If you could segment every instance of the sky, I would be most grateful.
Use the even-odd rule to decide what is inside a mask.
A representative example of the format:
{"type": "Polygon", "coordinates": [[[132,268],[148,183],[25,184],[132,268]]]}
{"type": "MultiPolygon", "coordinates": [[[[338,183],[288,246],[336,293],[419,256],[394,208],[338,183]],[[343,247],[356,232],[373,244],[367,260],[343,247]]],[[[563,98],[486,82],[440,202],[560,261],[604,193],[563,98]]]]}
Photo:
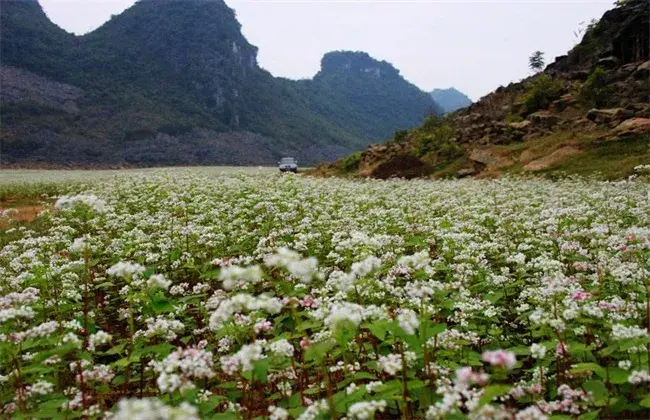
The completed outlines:
{"type": "MultiPolygon", "coordinates": [[[[502,85],[524,78],[531,74],[528,68],[528,57],[536,50],[544,51],[547,63],[564,54],[580,40],[573,33],[593,18],[600,18],[605,11],[613,7],[613,0],[509,0],[281,0],[225,0],[235,10],[244,35],[250,43],[259,47],[258,63],[275,76],[296,79],[310,78],[319,71],[322,54],[335,50],[365,51],[375,58],[392,63],[405,78],[425,91],[454,86],[475,101],[502,85]]],[[[65,30],[79,35],[96,29],[114,14],[118,14],[133,4],[135,0],[39,0],[49,18],[65,30]]]]}

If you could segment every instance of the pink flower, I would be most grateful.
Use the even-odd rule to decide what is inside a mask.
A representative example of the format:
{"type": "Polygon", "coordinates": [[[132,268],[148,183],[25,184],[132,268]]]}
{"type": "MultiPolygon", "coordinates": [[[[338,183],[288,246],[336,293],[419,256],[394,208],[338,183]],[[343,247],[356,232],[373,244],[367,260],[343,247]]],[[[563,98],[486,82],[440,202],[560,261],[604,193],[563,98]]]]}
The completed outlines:
{"type": "Polygon", "coordinates": [[[255,334],[259,334],[262,332],[268,331],[272,329],[272,324],[268,320],[264,319],[259,321],[254,325],[254,328],[255,334]]]}
{"type": "Polygon", "coordinates": [[[556,347],[556,352],[557,356],[564,356],[568,351],[568,345],[562,342],[559,342],[556,347]]]}
{"type": "Polygon", "coordinates": [[[317,308],[318,304],[314,298],[310,296],[305,296],[300,302],[301,306],[305,308],[317,308]]]}
{"type": "Polygon", "coordinates": [[[497,350],[493,351],[487,351],[482,354],[482,360],[494,366],[507,368],[509,370],[513,369],[516,363],[516,357],[514,353],[502,350],[497,350]]]}
{"type": "Polygon", "coordinates": [[[608,302],[601,301],[600,303],[599,301],[599,308],[604,309],[606,309],[612,311],[616,311],[617,309],[618,308],[614,305],[608,302]]]}
{"type": "Polygon", "coordinates": [[[593,295],[592,293],[586,292],[582,290],[578,290],[580,291],[575,292],[573,296],[573,300],[576,301],[583,301],[588,299],[592,297],[593,295]]]}
{"type": "Polygon", "coordinates": [[[476,384],[482,386],[486,384],[489,379],[489,375],[483,372],[479,373],[474,373],[471,367],[464,367],[456,370],[456,377],[455,382],[462,385],[467,386],[472,384],[476,384]]]}
{"type": "Polygon", "coordinates": [[[302,338],[300,342],[300,346],[302,349],[306,349],[311,346],[311,343],[308,338],[302,338]]]}

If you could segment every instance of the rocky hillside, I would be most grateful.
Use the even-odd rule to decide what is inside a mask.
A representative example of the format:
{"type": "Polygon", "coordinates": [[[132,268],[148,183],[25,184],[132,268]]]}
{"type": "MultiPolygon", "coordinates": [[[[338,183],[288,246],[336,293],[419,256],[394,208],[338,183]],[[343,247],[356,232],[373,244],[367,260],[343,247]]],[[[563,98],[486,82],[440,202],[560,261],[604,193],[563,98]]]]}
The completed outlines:
{"type": "Polygon", "coordinates": [[[445,113],[450,113],[466,107],[472,104],[472,100],[463,93],[453,87],[446,89],[435,89],[430,93],[435,102],[440,105],[445,113]]]}
{"type": "Polygon", "coordinates": [[[95,165],[242,164],[273,164],[281,155],[290,154],[305,163],[334,159],[359,149],[379,138],[389,138],[396,128],[416,127],[429,114],[439,109],[426,94],[404,80],[392,66],[361,53],[339,52],[326,55],[323,60],[323,68],[313,80],[295,81],[274,77],[257,65],[257,49],[243,37],[233,11],[221,0],[182,2],[170,0],[141,0],[91,33],[78,37],[63,31],[49,20],[36,0],[0,0],[1,36],[0,77],[2,165],[42,165],[46,164],[95,165]],[[354,71],[343,72],[329,65],[336,60],[355,62],[354,71]]]}
{"type": "Polygon", "coordinates": [[[382,178],[397,177],[496,176],[508,173],[527,173],[550,174],[568,173],[587,174],[598,173],[608,178],[619,178],[632,174],[635,166],[650,163],[650,112],[649,9],[647,0],[630,0],[605,13],[597,24],[591,26],[580,43],[566,55],[559,57],[542,72],[534,76],[498,89],[466,108],[442,118],[429,118],[420,128],[396,133],[392,141],[370,147],[317,170],[323,174],[346,174],[382,178]]]}

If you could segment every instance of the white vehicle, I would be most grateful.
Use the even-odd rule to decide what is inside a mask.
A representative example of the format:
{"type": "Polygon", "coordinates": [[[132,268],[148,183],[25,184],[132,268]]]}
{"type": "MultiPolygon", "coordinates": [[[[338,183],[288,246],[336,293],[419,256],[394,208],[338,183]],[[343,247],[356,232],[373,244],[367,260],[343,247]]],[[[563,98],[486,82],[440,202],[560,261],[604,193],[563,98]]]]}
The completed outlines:
{"type": "Polygon", "coordinates": [[[278,163],[280,172],[285,172],[289,171],[295,173],[297,173],[297,160],[291,157],[286,157],[281,159],[278,163]]]}

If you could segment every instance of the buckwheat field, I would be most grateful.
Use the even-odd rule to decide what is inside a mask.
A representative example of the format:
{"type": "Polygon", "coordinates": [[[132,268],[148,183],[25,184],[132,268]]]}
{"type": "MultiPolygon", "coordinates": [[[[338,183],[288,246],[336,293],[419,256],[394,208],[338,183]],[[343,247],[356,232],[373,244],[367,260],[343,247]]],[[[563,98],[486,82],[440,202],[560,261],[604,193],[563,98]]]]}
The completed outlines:
{"type": "Polygon", "coordinates": [[[193,419],[197,418],[344,419],[544,419],[647,418],[650,405],[649,340],[650,306],[650,202],[648,181],[640,178],[617,182],[570,179],[557,181],[523,180],[390,181],[319,179],[266,172],[199,172],[171,170],[117,175],[81,183],[68,181],[39,189],[19,182],[4,187],[6,195],[41,194],[42,210],[34,220],[15,220],[15,210],[4,210],[0,219],[0,413],[7,418],[193,419]]]}

